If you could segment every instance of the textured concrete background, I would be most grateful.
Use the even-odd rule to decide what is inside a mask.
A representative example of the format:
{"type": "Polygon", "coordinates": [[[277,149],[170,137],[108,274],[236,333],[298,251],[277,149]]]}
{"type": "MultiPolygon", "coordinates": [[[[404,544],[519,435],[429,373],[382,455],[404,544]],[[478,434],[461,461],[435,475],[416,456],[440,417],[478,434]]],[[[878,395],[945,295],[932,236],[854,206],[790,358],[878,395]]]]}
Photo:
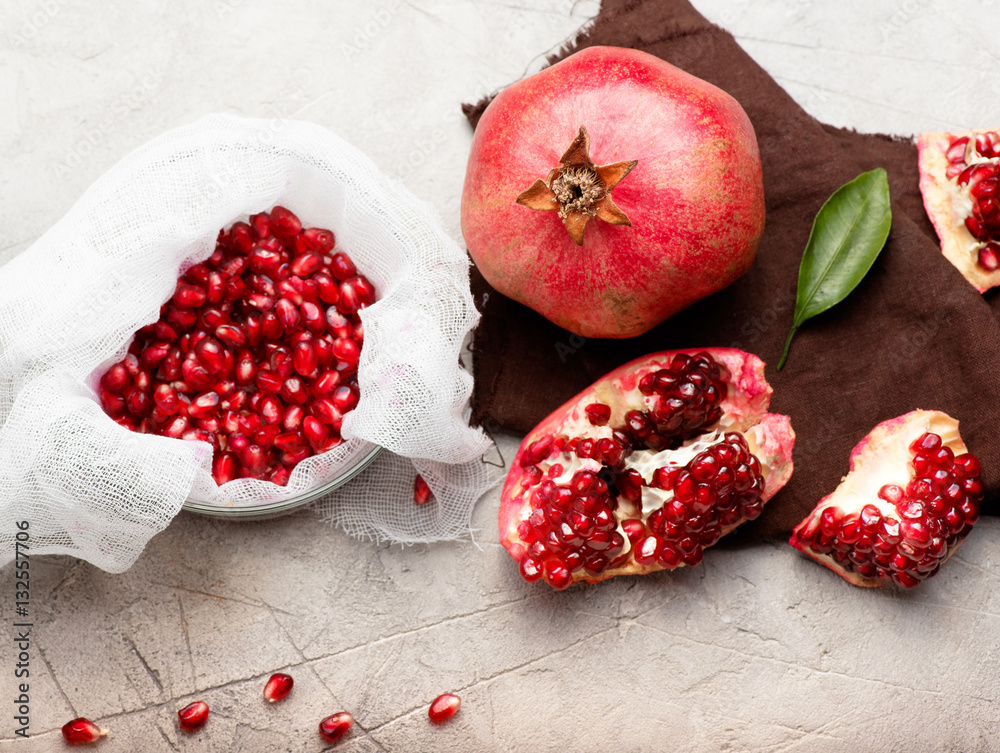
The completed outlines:
{"type": "MultiPolygon", "coordinates": [[[[985,519],[942,573],[912,593],[855,589],[780,543],[712,553],[695,569],[555,592],[523,582],[496,539],[494,492],[477,507],[478,545],[466,542],[403,549],[357,541],[318,525],[309,512],[266,523],[228,524],[184,514],[157,537],[131,571],[115,577],[65,557],[33,560],[32,741],[13,742],[12,570],[0,577],[0,750],[62,750],[58,729],[68,719],[84,714],[112,730],[101,751],[323,751],[315,726],[327,714],[349,709],[359,722],[337,751],[706,751],[999,750],[1000,521],[985,519]],[[201,698],[213,707],[210,723],[195,736],[178,731],[175,710],[201,698]],[[267,708],[260,695],[267,676],[278,669],[293,673],[297,686],[286,702],[267,708]],[[445,726],[429,725],[424,709],[445,690],[461,694],[463,710],[445,726]]],[[[266,3],[261,0],[105,3],[94,0],[0,0],[0,263],[21,251],[63,214],[88,185],[126,152],[165,130],[211,112],[313,120],[343,135],[439,209],[451,233],[459,238],[458,201],[470,135],[457,106],[524,75],[597,11],[595,0],[500,0],[266,3]]],[[[749,52],[811,113],[832,124],[904,134],[930,129],[999,125],[1000,6],[991,0],[808,3],[795,0],[694,0],[701,12],[732,31],[749,52]]],[[[500,437],[500,450],[509,460],[518,438],[500,437]]]]}

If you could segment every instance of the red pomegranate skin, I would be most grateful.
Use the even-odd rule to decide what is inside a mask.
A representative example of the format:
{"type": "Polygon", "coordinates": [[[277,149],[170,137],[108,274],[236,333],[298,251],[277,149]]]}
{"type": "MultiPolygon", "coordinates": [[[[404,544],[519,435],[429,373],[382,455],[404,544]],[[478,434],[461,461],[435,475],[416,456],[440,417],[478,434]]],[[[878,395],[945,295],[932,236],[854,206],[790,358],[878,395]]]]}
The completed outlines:
{"type": "Polygon", "coordinates": [[[753,127],[739,104],[725,92],[647,53],[612,47],[590,47],[503,90],[486,109],[476,129],[468,164],[461,209],[463,234],[474,261],[492,287],[530,307],[562,327],[586,337],[624,338],[639,335],[696,301],[731,284],[747,271],[755,256],[763,230],[765,210],[760,159],[753,127]],[[514,203],[518,195],[554,168],[583,125],[590,132],[592,161],[598,165],[638,159],[638,164],[610,193],[616,205],[631,219],[631,226],[612,225],[595,218],[587,224],[582,247],[569,237],[556,211],[537,211],[514,203]]]}

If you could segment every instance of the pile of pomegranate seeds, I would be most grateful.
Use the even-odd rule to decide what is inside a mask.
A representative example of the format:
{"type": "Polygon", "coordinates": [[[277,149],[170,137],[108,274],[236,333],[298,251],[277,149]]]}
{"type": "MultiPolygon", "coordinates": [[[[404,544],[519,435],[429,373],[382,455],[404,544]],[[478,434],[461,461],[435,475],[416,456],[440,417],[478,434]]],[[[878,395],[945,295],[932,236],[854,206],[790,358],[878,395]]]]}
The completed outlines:
{"type": "Polygon", "coordinates": [[[885,484],[878,492],[878,498],[889,505],[866,504],[857,511],[846,512],[836,505],[827,506],[807,518],[794,530],[792,545],[807,553],[827,556],[833,560],[827,565],[838,571],[885,584],[894,583],[905,588],[912,588],[935,573],[967,535],[979,517],[979,503],[983,495],[979,460],[970,453],[955,455],[938,434],[926,432],[910,445],[912,475],[907,485],[885,484]]]}
{"type": "Polygon", "coordinates": [[[90,720],[80,717],[65,724],[62,728],[62,734],[67,743],[72,744],[94,743],[106,735],[108,731],[100,728],[90,720]]]}
{"type": "Polygon", "coordinates": [[[206,724],[209,714],[209,707],[204,701],[196,701],[177,711],[179,724],[182,729],[188,732],[192,732],[196,731],[206,724]]]}
{"type": "Polygon", "coordinates": [[[948,164],[946,176],[968,190],[971,201],[971,213],[964,221],[966,227],[974,238],[982,244],[977,249],[979,266],[988,271],[1000,269],[1000,180],[1000,133],[977,133],[974,138],[963,136],[952,141],[946,153],[948,164]]]}
{"type": "Polygon", "coordinates": [[[99,397],[105,412],[126,428],[139,432],[207,442],[214,446],[213,478],[220,485],[237,478],[258,478],[285,485],[296,463],[340,445],[343,416],[359,403],[357,372],[364,336],[359,311],[377,300],[374,287],[344,252],[335,252],[335,236],[328,230],[303,227],[296,215],[277,205],[271,212],[252,215],[248,224],[240,221],[219,235],[214,254],[184,272],[170,301],[162,306],[159,321],[139,330],[125,358],[102,375],[99,397]]]}
{"type": "Polygon", "coordinates": [[[455,715],[461,706],[461,700],[457,695],[446,693],[436,697],[429,707],[428,711],[428,715],[431,721],[437,724],[441,723],[455,715]]]}

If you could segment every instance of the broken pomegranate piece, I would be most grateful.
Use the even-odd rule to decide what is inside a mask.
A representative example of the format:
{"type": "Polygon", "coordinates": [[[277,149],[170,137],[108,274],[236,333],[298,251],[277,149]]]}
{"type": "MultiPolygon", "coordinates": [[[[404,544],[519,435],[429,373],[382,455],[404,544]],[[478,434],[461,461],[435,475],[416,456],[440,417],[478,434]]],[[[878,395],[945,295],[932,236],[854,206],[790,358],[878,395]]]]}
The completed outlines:
{"type": "Polygon", "coordinates": [[[963,541],[979,517],[979,503],[983,496],[979,460],[968,452],[960,436],[957,421],[942,412],[918,410],[880,424],[852,450],[849,473],[833,493],[822,499],[812,513],[795,528],[789,543],[855,585],[872,586],[892,583],[910,589],[935,573],[963,541]]]}
{"type": "Polygon", "coordinates": [[[365,334],[358,311],[376,302],[375,288],[345,253],[335,250],[335,236],[327,229],[305,228],[294,214],[280,206],[220,232],[213,255],[183,272],[171,299],[162,306],[158,321],[139,330],[122,362],[112,365],[100,379],[100,405],[115,421],[133,431],[207,442],[215,448],[211,474],[219,486],[238,478],[264,479],[285,486],[296,463],[340,445],[343,416],[355,408],[360,397],[357,374],[365,334]]]}
{"type": "Polygon", "coordinates": [[[523,439],[502,491],[499,518],[501,540],[527,581],[543,580],[559,590],[577,581],[596,582],[621,574],[638,574],[700,563],[703,551],[745,521],[759,517],[764,505],[791,477],[794,436],[788,417],[767,412],[772,390],[763,377],[764,364],[758,357],[735,349],[721,348],[704,350],[664,351],[633,361],[612,372],[553,412],[523,439]]]}
{"type": "Polygon", "coordinates": [[[1000,284],[1000,130],[976,130],[963,133],[923,133],[918,140],[920,186],[925,208],[939,237],[943,254],[980,293],[1000,284]]]}

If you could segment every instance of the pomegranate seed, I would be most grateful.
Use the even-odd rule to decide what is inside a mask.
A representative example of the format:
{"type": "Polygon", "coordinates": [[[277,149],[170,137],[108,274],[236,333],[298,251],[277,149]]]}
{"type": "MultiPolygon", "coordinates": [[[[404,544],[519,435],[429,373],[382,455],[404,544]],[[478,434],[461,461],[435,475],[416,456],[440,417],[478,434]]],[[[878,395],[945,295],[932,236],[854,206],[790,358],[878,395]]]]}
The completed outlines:
{"type": "Polygon", "coordinates": [[[198,730],[207,722],[209,714],[209,707],[204,701],[196,701],[184,707],[177,712],[180,727],[187,732],[193,732],[198,730]]]}
{"type": "MultiPolygon", "coordinates": [[[[309,393],[301,379],[297,377],[290,377],[283,382],[280,392],[282,398],[289,403],[300,405],[304,404],[309,398],[309,393]]],[[[337,399],[337,394],[335,391],[334,398],[335,404],[337,399]]],[[[342,413],[348,411],[341,409],[342,413]]]]}
{"type": "Polygon", "coordinates": [[[428,503],[434,497],[429,486],[422,476],[418,474],[415,479],[414,488],[414,500],[416,504],[421,505],[428,503]]]}
{"type": "Polygon", "coordinates": [[[440,723],[454,716],[458,711],[461,705],[461,700],[457,695],[447,693],[437,696],[430,705],[428,711],[428,715],[431,721],[435,723],[440,723]]]}
{"type": "Polygon", "coordinates": [[[355,721],[349,712],[339,712],[322,720],[319,725],[319,735],[326,741],[332,743],[336,742],[342,738],[349,730],[355,721]]]}
{"type": "Polygon", "coordinates": [[[374,287],[368,279],[362,275],[355,275],[344,280],[340,286],[340,297],[336,305],[338,310],[347,315],[356,313],[374,302],[376,293],[374,287]]]}
{"type": "Polygon", "coordinates": [[[309,301],[305,301],[299,308],[304,326],[312,332],[318,334],[322,334],[326,329],[327,324],[325,315],[318,305],[309,301]]]}
{"type": "Polygon", "coordinates": [[[128,410],[133,416],[140,417],[145,416],[149,411],[152,406],[148,395],[143,391],[137,388],[132,388],[125,397],[125,403],[128,410]]]}
{"type": "Polygon", "coordinates": [[[316,352],[312,345],[308,342],[300,342],[295,345],[292,358],[295,371],[303,377],[309,377],[313,375],[316,370],[318,362],[316,352]]]}
{"type": "Polygon", "coordinates": [[[355,408],[359,400],[359,394],[356,388],[346,385],[342,385],[335,390],[331,399],[341,414],[347,413],[355,408]]]}
{"type": "Polygon", "coordinates": [[[79,744],[96,742],[101,738],[108,734],[108,730],[101,729],[95,724],[86,718],[80,717],[65,724],[62,728],[62,735],[67,742],[71,744],[79,744]]]}
{"type": "Polygon", "coordinates": [[[323,446],[329,438],[329,429],[326,425],[316,418],[312,416],[307,416],[303,421],[302,433],[312,447],[317,449],[323,446]]]}
{"type": "Polygon", "coordinates": [[[320,254],[326,254],[333,250],[335,243],[335,237],[333,233],[328,230],[314,228],[310,228],[302,231],[302,236],[310,249],[320,254]]]}
{"type": "Polygon", "coordinates": [[[207,301],[207,294],[205,289],[195,285],[182,282],[178,284],[172,300],[175,306],[179,309],[193,309],[199,307],[207,301]]]}
{"type": "Polygon", "coordinates": [[[340,282],[357,274],[357,270],[354,264],[346,254],[339,252],[333,255],[330,268],[335,278],[340,282]]]}
{"type": "Polygon", "coordinates": [[[235,454],[231,452],[224,452],[215,457],[213,463],[213,477],[218,485],[222,485],[237,478],[239,468],[237,459],[235,454]]]}
{"type": "Polygon", "coordinates": [[[611,415],[611,408],[607,405],[599,403],[594,403],[586,406],[585,411],[591,424],[598,426],[602,426],[607,424],[611,415]]]}
{"type": "Polygon", "coordinates": [[[114,365],[102,376],[101,381],[102,387],[110,392],[121,396],[129,385],[130,379],[128,372],[123,364],[119,363],[114,365]]]}
{"type": "Polygon", "coordinates": [[[265,686],[263,693],[265,699],[270,703],[274,703],[285,698],[291,692],[294,682],[293,678],[289,675],[281,673],[275,673],[269,679],[265,686]]]}
{"type": "Polygon", "coordinates": [[[280,206],[275,206],[270,213],[270,230],[281,237],[289,237],[294,236],[302,230],[302,224],[297,216],[285,208],[280,206]]]}
{"type": "Polygon", "coordinates": [[[309,251],[294,259],[290,265],[290,270],[292,274],[300,277],[306,277],[315,273],[323,266],[323,260],[321,255],[311,251],[309,251]]]}
{"type": "Polygon", "coordinates": [[[996,271],[1000,266],[1000,245],[990,242],[978,251],[978,262],[981,267],[988,271],[996,271]]]}
{"type": "Polygon", "coordinates": [[[340,372],[334,371],[326,371],[321,373],[313,384],[312,389],[314,395],[319,396],[326,396],[332,394],[339,385],[341,380],[340,372]]]}

